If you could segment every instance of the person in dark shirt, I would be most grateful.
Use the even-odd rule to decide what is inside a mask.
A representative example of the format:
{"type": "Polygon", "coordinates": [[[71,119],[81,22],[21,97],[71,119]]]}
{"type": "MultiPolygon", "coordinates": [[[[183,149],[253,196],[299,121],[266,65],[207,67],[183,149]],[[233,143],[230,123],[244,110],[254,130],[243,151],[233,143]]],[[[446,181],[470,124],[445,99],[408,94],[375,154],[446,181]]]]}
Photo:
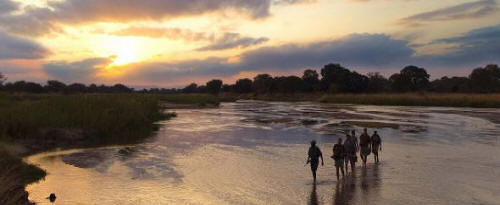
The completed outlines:
{"type": "Polygon", "coordinates": [[[336,143],[333,147],[333,153],[332,158],[334,159],[335,163],[336,170],[337,180],[339,180],[339,169],[340,169],[342,173],[342,177],[346,176],[345,175],[344,170],[344,165],[345,151],[344,146],[342,143],[342,139],[340,136],[338,139],[337,145],[336,143]]]}
{"type": "Polygon", "coordinates": [[[360,155],[362,159],[364,165],[366,165],[367,160],[367,156],[370,154],[371,150],[371,139],[367,132],[367,128],[364,128],[362,136],[361,134],[359,140],[360,151],[360,155]]]}
{"type": "Polygon", "coordinates": [[[351,166],[351,170],[354,171],[356,160],[357,162],[356,150],[357,152],[357,144],[355,140],[351,135],[347,134],[346,135],[346,140],[344,141],[345,159],[345,170],[347,173],[348,169],[348,165],[350,162],[351,166]]]}
{"type": "Polygon", "coordinates": [[[371,138],[372,147],[372,151],[374,155],[375,164],[379,162],[379,158],[378,154],[379,150],[382,151],[382,141],[380,137],[377,132],[378,131],[374,131],[374,133],[371,138]]]}
{"type": "Polygon", "coordinates": [[[312,142],[311,140],[311,145],[308,152],[308,155],[306,164],[310,163],[312,173],[314,182],[316,182],[316,173],[319,163],[319,158],[321,158],[321,163],[322,167],[324,165],[323,160],[322,152],[321,151],[316,145],[316,141],[314,139],[312,142]]]}

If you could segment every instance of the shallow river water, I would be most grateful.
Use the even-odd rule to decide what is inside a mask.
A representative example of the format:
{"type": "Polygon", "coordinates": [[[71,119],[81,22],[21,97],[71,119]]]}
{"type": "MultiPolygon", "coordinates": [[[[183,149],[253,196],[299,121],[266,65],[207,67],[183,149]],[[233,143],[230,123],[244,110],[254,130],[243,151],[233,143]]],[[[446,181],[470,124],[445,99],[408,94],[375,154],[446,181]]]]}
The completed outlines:
{"type": "Polygon", "coordinates": [[[28,186],[29,198],[39,204],[51,204],[46,198],[51,192],[57,195],[56,204],[411,204],[500,204],[500,110],[492,109],[332,105],[313,103],[275,103],[247,101],[234,103],[223,103],[219,109],[196,109],[176,110],[178,117],[161,123],[161,127],[156,135],[136,145],[120,146],[48,152],[30,156],[26,160],[47,170],[48,174],[45,180],[28,186]],[[375,165],[371,154],[367,166],[357,165],[356,171],[337,182],[331,157],[333,144],[347,130],[356,129],[358,137],[363,127],[356,126],[360,122],[378,122],[378,128],[369,128],[369,133],[378,130],[383,141],[383,149],[380,155],[381,162],[375,165]],[[311,139],[317,140],[325,158],[325,165],[318,168],[318,184],[313,185],[309,167],[304,166],[308,144],[311,139]]]}

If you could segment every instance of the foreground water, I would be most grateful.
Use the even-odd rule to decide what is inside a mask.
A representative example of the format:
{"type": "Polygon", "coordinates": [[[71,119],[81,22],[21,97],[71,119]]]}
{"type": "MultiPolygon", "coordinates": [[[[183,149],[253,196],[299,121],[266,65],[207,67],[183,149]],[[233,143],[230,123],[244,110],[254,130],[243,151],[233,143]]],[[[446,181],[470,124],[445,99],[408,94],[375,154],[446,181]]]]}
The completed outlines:
{"type": "Polygon", "coordinates": [[[328,105],[312,103],[287,103],[239,102],[222,104],[219,109],[177,110],[178,117],[161,123],[161,128],[156,136],[136,145],[50,152],[29,156],[27,161],[38,165],[49,172],[45,180],[27,187],[30,199],[40,204],[48,204],[47,196],[53,192],[58,196],[55,204],[500,204],[500,109],[486,109],[328,105]],[[359,122],[380,122],[377,129],[384,140],[380,163],[376,166],[371,155],[367,167],[359,166],[354,173],[339,181],[334,176],[333,160],[329,158],[333,144],[345,130],[355,129],[360,132],[359,122]],[[317,140],[325,157],[325,166],[319,168],[317,186],[313,185],[308,167],[304,166],[308,144],[311,139],[317,140]]]}

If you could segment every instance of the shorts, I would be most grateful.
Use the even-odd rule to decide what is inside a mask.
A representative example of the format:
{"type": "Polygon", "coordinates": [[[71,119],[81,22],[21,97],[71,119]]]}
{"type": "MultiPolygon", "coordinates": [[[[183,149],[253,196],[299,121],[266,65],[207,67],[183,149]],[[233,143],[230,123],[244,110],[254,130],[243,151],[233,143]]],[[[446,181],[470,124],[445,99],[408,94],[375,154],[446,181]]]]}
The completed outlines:
{"type": "Polygon", "coordinates": [[[338,158],[340,159],[335,159],[335,166],[338,167],[343,167],[344,165],[344,158],[338,158]]]}
{"type": "Polygon", "coordinates": [[[378,145],[373,145],[372,148],[372,153],[375,153],[373,154],[378,155],[379,147],[378,145]]]}
{"type": "Polygon", "coordinates": [[[361,154],[364,155],[370,155],[370,153],[371,151],[369,146],[365,146],[361,147],[361,154]]]}
{"type": "Polygon", "coordinates": [[[316,171],[318,167],[319,163],[320,162],[315,162],[311,161],[310,165],[311,163],[311,169],[312,171],[316,171]]]}

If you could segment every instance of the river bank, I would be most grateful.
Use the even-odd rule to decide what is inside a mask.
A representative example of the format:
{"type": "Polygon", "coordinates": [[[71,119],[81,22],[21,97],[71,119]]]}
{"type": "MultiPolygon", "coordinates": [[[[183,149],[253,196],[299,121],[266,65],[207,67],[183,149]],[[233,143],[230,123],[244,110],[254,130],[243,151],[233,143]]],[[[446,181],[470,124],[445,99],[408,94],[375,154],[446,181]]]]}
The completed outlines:
{"type": "Polygon", "coordinates": [[[1,166],[0,177],[0,204],[32,204],[28,200],[24,187],[28,184],[35,182],[44,178],[45,172],[35,166],[27,164],[20,159],[23,157],[48,150],[106,146],[114,144],[131,144],[140,142],[154,133],[159,128],[156,122],[176,117],[176,113],[166,112],[162,104],[166,103],[175,104],[188,104],[195,107],[218,105],[217,99],[209,95],[181,95],[173,96],[124,94],[50,95],[12,94],[0,93],[0,144],[1,166]]]}
{"type": "Polygon", "coordinates": [[[217,96],[223,102],[233,102],[239,100],[254,100],[271,101],[294,102],[308,101],[309,102],[319,102],[333,104],[349,104],[372,105],[410,106],[427,106],[450,107],[494,108],[500,108],[500,94],[471,94],[443,93],[389,93],[367,94],[338,94],[316,93],[284,93],[264,94],[250,93],[246,94],[226,93],[222,93],[217,96]]]}

